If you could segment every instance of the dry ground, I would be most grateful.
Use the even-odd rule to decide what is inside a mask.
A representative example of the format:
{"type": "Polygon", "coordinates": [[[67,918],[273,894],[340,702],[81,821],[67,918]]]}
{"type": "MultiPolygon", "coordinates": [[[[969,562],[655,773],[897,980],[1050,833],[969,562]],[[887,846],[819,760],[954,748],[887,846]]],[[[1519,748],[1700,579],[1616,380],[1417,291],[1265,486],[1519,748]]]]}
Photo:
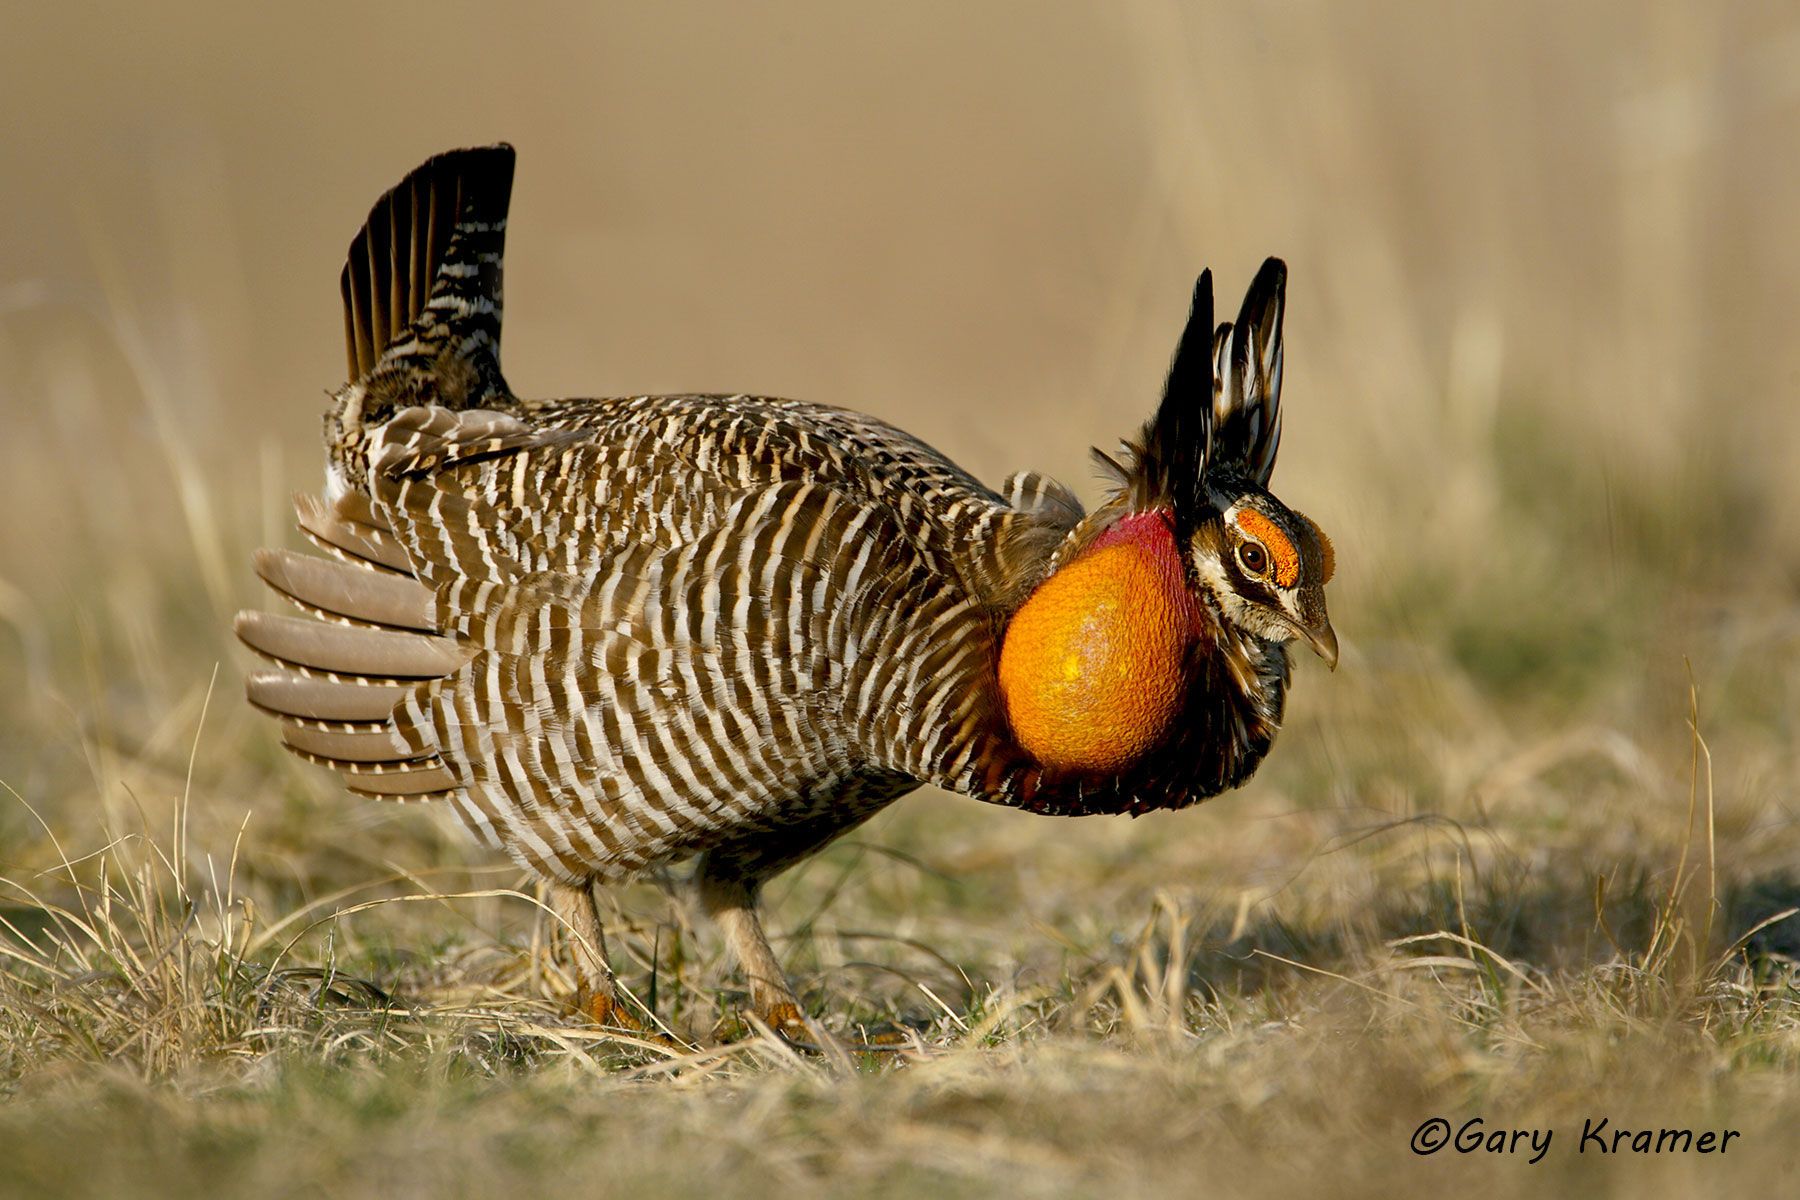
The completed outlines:
{"type": "Polygon", "coordinates": [[[1664,4],[1187,7],[916,4],[888,17],[818,4],[734,17],[706,5],[546,13],[348,8],[275,23],[221,3],[97,21],[37,14],[1,43],[0,406],[0,1195],[440,1196],[611,1190],[684,1194],[1786,1194],[1800,1187],[1800,795],[1800,344],[1790,334],[1800,290],[1800,26],[1777,8],[1664,4]],[[909,425],[989,479],[1035,463],[1093,492],[1082,454],[1128,431],[1152,403],[1194,269],[1210,261],[1233,293],[1268,251],[1291,261],[1287,431],[1277,488],[1336,537],[1340,671],[1301,664],[1290,724],[1252,786],[1185,814],[1058,822],[921,793],[773,887],[777,946],[828,1030],[904,1029],[899,1052],[802,1056],[734,1020],[740,989],[672,874],[620,892],[613,949],[625,982],[681,1040],[674,1048],[601,1038],[570,1022],[553,935],[527,880],[476,853],[430,810],[356,803],[280,751],[242,703],[229,612],[253,602],[248,549],[284,537],[283,496],[316,480],[317,390],[337,382],[336,258],[372,196],[431,150],[505,135],[522,148],[509,269],[508,373],[536,393],[747,387],[854,405],[909,425]],[[1547,1154],[1412,1154],[1408,1139],[1427,1118],[1556,1131],[1547,1154]],[[1722,1155],[1578,1153],[1584,1120],[1626,1128],[1740,1130],[1722,1155]]]}

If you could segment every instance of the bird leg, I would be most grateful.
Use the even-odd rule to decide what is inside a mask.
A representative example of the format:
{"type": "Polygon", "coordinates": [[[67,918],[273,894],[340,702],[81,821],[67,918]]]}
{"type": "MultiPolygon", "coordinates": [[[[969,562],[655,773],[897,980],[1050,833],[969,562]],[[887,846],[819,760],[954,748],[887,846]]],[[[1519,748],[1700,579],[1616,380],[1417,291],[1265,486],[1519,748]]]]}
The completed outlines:
{"type": "Polygon", "coordinates": [[[581,1013],[598,1025],[639,1032],[643,1026],[618,1002],[613,974],[607,961],[604,934],[595,898],[593,880],[581,885],[550,884],[551,907],[563,924],[563,931],[570,946],[577,986],[576,1006],[581,1013]]]}
{"type": "Polygon", "coordinates": [[[701,906],[723,931],[729,950],[747,977],[753,1010],[774,1032],[795,1040],[810,1040],[803,1014],[764,933],[756,907],[756,884],[721,869],[719,860],[710,855],[703,860],[697,881],[701,906]]]}
{"type": "Polygon", "coordinates": [[[701,856],[695,878],[702,908],[721,928],[731,953],[747,977],[754,1011],[776,1032],[794,1041],[810,1045],[814,1040],[798,1002],[766,938],[756,907],[761,883],[815,853],[918,785],[910,777],[882,775],[863,778],[839,793],[832,803],[812,818],[788,824],[778,838],[753,833],[717,845],[701,856]]]}

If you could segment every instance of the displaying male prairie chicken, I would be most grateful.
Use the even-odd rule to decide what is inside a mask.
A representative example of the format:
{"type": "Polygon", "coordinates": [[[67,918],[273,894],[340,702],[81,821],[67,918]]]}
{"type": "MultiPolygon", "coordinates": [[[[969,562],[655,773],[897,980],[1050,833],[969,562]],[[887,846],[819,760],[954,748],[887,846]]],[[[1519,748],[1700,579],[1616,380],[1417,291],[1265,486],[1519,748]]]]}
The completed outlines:
{"type": "Polygon", "coordinates": [[[249,700],[279,720],[286,745],[369,796],[448,802],[479,837],[550,880],[557,910],[577,934],[582,1003],[597,1022],[633,1023],[615,1000],[592,889],[692,855],[701,905],[721,926],[761,1016],[780,1031],[800,1027],[800,1010],[758,923],[759,886],[923,783],[1049,815],[1129,813],[1184,807],[1244,782],[1259,765],[1281,723],[1293,640],[1335,665],[1338,650],[1323,600],[1333,555],[1321,530],[1267,492],[1281,431],[1283,264],[1264,263],[1234,324],[1213,325],[1210,273],[1201,275],[1159,409],[1118,463],[1112,497],[1090,514],[1064,486],[1027,471],[992,491],[926,444],[875,418],[827,406],[739,394],[540,401],[515,396],[500,372],[501,260],[514,152],[497,146],[451,152],[426,162],[374,206],[342,273],[350,376],[326,415],[327,489],[297,500],[299,526],[325,556],[262,550],[258,574],[306,615],[241,614],[236,629],[274,668],[250,675],[249,700]]]}

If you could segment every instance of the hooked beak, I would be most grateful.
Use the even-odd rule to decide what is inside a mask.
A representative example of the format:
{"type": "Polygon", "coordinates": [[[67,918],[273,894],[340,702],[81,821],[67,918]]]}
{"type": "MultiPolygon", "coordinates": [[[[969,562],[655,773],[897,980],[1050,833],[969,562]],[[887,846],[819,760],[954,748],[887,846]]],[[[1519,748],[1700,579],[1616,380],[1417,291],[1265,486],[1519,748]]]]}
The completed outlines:
{"type": "Polygon", "coordinates": [[[1339,656],[1339,649],[1336,634],[1327,619],[1316,628],[1310,628],[1296,623],[1293,627],[1301,638],[1317,653],[1329,670],[1335,671],[1339,656]]]}

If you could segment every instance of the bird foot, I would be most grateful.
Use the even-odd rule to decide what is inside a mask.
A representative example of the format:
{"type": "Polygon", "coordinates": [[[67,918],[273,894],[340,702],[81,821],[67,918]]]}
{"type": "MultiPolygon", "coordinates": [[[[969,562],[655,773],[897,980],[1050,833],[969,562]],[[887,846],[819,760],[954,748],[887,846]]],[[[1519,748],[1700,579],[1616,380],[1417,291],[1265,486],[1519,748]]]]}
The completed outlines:
{"type": "Polygon", "coordinates": [[[608,991],[593,991],[583,988],[577,994],[575,1006],[578,1013],[598,1027],[640,1035],[647,1033],[643,1024],[608,991]]]}
{"type": "Polygon", "coordinates": [[[875,1053],[892,1053],[906,1048],[911,1042],[904,1031],[880,1032],[859,1040],[846,1039],[830,1033],[815,1021],[809,1021],[796,1004],[779,1002],[764,1009],[760,1016],[763,1023],[787,1044],[798,1050],[827,1057],[875,1053]]]}
{"type": "MultiPolygon", "coordinates": [[[[792,1002],[777,1002],[754,1011],[754,1021],[764,1026],[787,1043],[803,1050],[816,1050],[816,1040],[801,1009],[792,1002]]],[[[714,1029],[714,1036],[727,1043],[756,1035],[756,1030],[751,1021],[746,1019],[747,1014],[740,1013],[725,1016],[714,1029]]]]}
{"type": "Polygon", "coordinates": [[[766,1009],[762,1015],[762,1019],[772,1031],[791,1042],[811,1043],[814,1035],[809,1029],[805,1016],[795,1003],[779,1002],[766,1009]]]}

